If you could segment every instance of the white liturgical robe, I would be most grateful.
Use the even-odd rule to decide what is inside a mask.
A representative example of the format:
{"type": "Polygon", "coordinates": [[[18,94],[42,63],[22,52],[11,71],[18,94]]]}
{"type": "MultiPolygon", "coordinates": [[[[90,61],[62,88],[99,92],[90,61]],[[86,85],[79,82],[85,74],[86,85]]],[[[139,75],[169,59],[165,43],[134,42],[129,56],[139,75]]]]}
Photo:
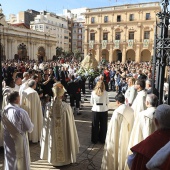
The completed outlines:
{"type": "Polygon", "coordinates": [[[41,150],[40,157],[41,159],[45,159],[54,166],[61,166],[76,162],[76,156],[79,151],[79,142],[73,114],[72,110],[69,104],[65,103],[60,100],[55,100],[54,103],[52,101],[51,107],[49,103],[46,105],[46,109],[45,114],[41,140],[41,150]]]}
{"type": "Polygon", "coordinates": [[[132,109],[134,110],[134,118],[136,118],[136,117],[139,113],[140,112],[146,109],[145,101],[146,99],[146,94],[145,90],[140,90],[142,91],[137,92],[137,95],[132,105],[132,109]]]}
{"type": "Polygon", "coordinates": [[[134,118],[134,114],[133,109],[129,107],[124,104],[122,104],[114,111],[111,119],[109,124],[107,134],[104,148],[104,152],[102,162],[101,169],[104,170],[122,170],[124,167],[126,159],[126,155],[128,146],[128,142],[130,137],[131,130],[133,126],[134,118]]]}
{"type": "MultiPolygon", "coordinates": [[[[2,105],[2,109],[3,111],[4,107],[8,105],[8,103],[7,96],[14,90],[8,86],[6,86],[3,90],[3,95],[2,93],[3,97],[2,105]]],[[[0,146],[3,146],[3,129],[1,121],[0,124],[0,146]]]]}
{"type": "Polygon", "coordinates": [[[30,159],[29,148],[29,144],[27,136],[27,132],[31,132],[33,129],[33,125],[29,117],[28,113],[24,110],[15,105],[8,104],[4,109],[2,116],[3,127],[4,129],[4,145],[5,165],[5,170],[30,170],[30,159]]]}
{"type": "Polygon", "coordinates": [[[32,122],[33,122],[34,126],[33,132],[28,136],[30,141],[33,141],[31,142],[35,143],[39,141],[40,141],[42,127],[43,125],[43,116],[41,102],[38,93],[33,89],[29,87],[27,89],[23,91],[22,96],[21,107],[28,112],[29,115],[32,122]]]}
{"type": "MultiPolygon", "coordinates": [[[[127,157],[132,154],[132,153],[130,149],[131,148],[142,141],[150,135],[156,130],[156,127],[154,123],[153,117],[153,113],[154,113],[156,108],[154,107],[150,107],[145,110],[139,113],[135,120],[132,130],[129,142],[128,147],[127,157]]],[[[129,169],[127,163],[125,166],[127,170],[129,169]]]]}

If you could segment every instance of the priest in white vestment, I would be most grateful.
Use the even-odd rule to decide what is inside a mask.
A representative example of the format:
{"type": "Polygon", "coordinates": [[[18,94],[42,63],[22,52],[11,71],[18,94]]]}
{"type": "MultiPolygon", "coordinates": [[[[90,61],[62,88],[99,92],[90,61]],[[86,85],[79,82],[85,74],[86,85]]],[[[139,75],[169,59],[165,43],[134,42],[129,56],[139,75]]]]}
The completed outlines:
{"type": "Polygon", "coordinates": [[[40,99],[38,94],[34,89],[36,88],[36,84],[35,80],[31,80],[28,82],[28,86],[29,86],[27,89],[23,91],[22,96],[21,107],[27,111],[30,117],[30,118],[34,125],[34,129],[32,133],[28,136],[30,141],[34,142],[32,143],[38,143],[36,142],[40,141],[42,127],[43,125],[43,118],[42,107],[40,99]]]}
{"type": "Polygon", "coordinates": [[[4,158],[5,156],[4,170],[30,170],[30,159],[29,144],[27,136],[27,132],[28,132],[30,133],[33,129],[33,125],[31,121],[27,112],[18,106],[20,101],[19,94],[19,93],[15,91],[8,95],[9,104],[4,108],[2,115],[2,119],[4,131],[4,158]]]}
{"type": "MultiPolygon", "coordinates": [[[[3,98],[2,105],[2,109],[3,111],[4,107],[8,105],[8,103],[9,103],[7,98],[10,93],[12,92],[14,87],[15,87],[15,83],[13,79],[14,78],[12,78],[8,77],[10,78],[5,78],[5,81],[4,79],[6,86],[3,88],[2,93],[3,98]]],[[[0,146],[3,146],[3,131],[2,124],[0,121],[0,146]]]]}
{"type": "Polygon", "coordinates": [[[134,111],[134,118],[136,118],[139,113],[140,112],[146,109],[145,101],[146,99],[145,83],[145,80],[142,79],[138,79],[135,84],[135,88],[137,91],[137,95],[134,101],[133,100],[132,108],[134,111]]]}
{"type": "Polygon", "coordinates": [[[40,157],[41,159],[45,159],[54,166],[61,166],[76,162],[76,157],[79,151],[79,141],[75,124],[74,119],[73,113],[71,108],[70,105],[62,101],[62,95],[63,97],[65,91],[63,85],[59,83],[53,87],[54,99],[55,100],[51,102],[51,105],[47,104],[46,107],[46,111],[44,119],[44,124],[42,132],[41,143],[41,150],[40,157]]]}
{"type": "Polygon", "coordinates": [[[122,94],[118,94],[115,98],[118,108],[114,111],[111,119],[109,124],[107,134],[104,148],[104,152],[102,162],[101,169],[104,170],[123,170],[125,165],[127,149],[132,127],[133,127],[134,118],[134,114],[133,109],[128,106],[124,104],[125,100],[125,98],[122,94]]]}
{"type": "MultiPolygon", "coordinates": [[[[127,156],[128,158],[128,155],[132,154],[131,150],[129,149],[131,148],[137,144],[142,141],[150,135],[156,130],[156,127],[154,123],[154,113],[156,109],[158,103],[158,99],[156,95],[152,94],[148,94],[146,98],[146,105],[147,109],[139,113],[135,120],[131,134],[128,146],[128,151],[127,156]]],[[[125,165],[126,169],[129,169],[127,165],[127,164],[125,165]]]]}

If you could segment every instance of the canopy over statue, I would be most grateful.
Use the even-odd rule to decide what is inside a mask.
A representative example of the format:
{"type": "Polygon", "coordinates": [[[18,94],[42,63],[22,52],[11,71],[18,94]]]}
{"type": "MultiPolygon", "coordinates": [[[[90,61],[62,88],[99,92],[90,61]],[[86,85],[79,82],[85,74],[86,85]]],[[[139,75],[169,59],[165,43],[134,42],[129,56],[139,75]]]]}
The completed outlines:
{"type": "Polygon", "coordinates": [[[81,68],[88,69],[97,69],[98,65],[98,64],[97,60],[93,57],[91,50],[89,50],[88,56],[87,54],[81,63],[81,68]]]}

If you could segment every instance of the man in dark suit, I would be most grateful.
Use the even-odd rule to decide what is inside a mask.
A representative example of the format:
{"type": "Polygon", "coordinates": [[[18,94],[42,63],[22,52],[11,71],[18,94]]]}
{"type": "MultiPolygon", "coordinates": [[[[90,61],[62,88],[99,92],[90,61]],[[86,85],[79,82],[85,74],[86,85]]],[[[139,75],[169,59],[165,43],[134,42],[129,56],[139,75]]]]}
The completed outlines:
{"type": "Polygon", "coordinates": [[[116,91],[115,90],[115,81],[114,77],[116,73],[116,72],[113,67],[112,67],[110,71],[110,90],[116,91]]]}
{"type": "Polygon", "coordinates": [[[75,105],[74,102],[76,99],[76,109],[77,115],[80,115],[79,110],[80,106],[81,90],[81,85],[78,79],[75,79],[74,75],[71,76],[71,80],[72,81],[68,82],[68,86],[67,91],[70,97],[70,103],[74,114],[74,109],[75,105]]]}

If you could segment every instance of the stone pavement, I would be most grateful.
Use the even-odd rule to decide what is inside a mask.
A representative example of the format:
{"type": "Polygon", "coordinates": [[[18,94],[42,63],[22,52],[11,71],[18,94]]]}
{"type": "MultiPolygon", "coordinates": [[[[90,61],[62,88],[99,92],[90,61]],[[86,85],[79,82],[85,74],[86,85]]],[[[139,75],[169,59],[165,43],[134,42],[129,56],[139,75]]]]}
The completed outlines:
{"type": "MultiPolygon", "coordinates": [[[[98,170],[100,169],[103,152],[103,149],[104,145],[99,143],[95,144],[95,145],[91,143],[91,123],[92,117],[91,110],[91,106],[89,102],[90,98],[90,92],[91,91],[87,90],[87,101],[85,101],[82,105],[81,115],[75,115],[75,120],[78,133],[78,135],[80,143],[80,152],[77,156],[77,163],[66,166],[61,167],[57,167],[57,168],[52,166],[45,160],[40,160],[40,148],[39,144],[31,144],[30,142],[31,165],[31,170],[48,170],[52,169],[59,170],[98,170]]],[[[112,113],[116,106],[114,100],[115,92],[109,92],[109,101],[110,99],[109,108],[109,119],[107,120],[110,120],[112,113]]],[[[4,159],[3,154],[3,150],[1,147],[0,152],[0,170],[3,170],[3,163],[4,159]]]]}

